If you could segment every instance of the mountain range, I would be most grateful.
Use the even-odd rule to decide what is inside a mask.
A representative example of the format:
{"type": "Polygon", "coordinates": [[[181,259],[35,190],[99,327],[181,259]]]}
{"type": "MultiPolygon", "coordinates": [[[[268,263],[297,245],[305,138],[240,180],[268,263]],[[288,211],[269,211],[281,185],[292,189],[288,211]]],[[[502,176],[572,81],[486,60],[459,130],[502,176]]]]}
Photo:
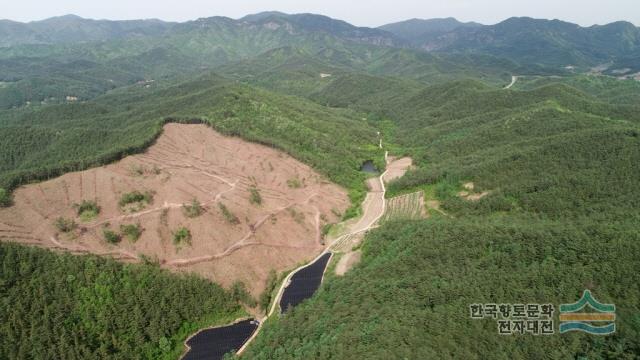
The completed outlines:
{"type": "Polygon", "coordinates": [[[129,41],[139,44],[141,39],[156,46],[170,44],[191,51],[213,56],[222,62],[252,55],[282,46],[301,44],[318,48],[340,41],[398,48],[411,48],[429,52],[448,53],[479,53],[502,57],[524,64],[537,64],[556,67],[589,67],[614,61],[626,61],[640,57],[640,29],[627,21],[586,27],[558,20],[546,20],[523,17],[511,18],[494,25],[482,25],[474,22],[462,23],[453,18],[424,20],[414,19],[382,26],[378,28],[358,27],[343,21],[316,14],[286,14],[278,12],[266,12],[246,16],[237,20],[225,17],[208,17],[182,23],[165,22],[158,20],[138,20],[124,21],[92,20],[70,15],[26,23],[0,20],[0,47],[23,45],[63,44],[120,41],[129,41]]]}

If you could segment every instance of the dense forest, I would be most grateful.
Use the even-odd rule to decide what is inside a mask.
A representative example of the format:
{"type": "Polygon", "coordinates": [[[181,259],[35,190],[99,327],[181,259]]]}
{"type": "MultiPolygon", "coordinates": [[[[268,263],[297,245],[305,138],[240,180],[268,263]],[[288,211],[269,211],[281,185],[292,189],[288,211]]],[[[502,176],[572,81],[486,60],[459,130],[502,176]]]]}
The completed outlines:
{"type": "Polygon", "coordinates": [[[427,221],[389,223],[367,235],[362,262],[346,276],[330,278],[316,296],[278,320],[268,322],[262,334],[250,348],[247,357],[253,359],[448,359],[555,359],[559,358],[632,359],[640,352],[640,325],[638,321],[640,291],[637,275],[640,270],[637,257],[640,241],[634,222],[616,228],[588,224],[568,225],[557,222],[505,219],[439,219],[427,221]],[[616,303],[617,331],[614,336],[598,337],[578,333],[548,336],[517,335],[511,336],[498,335],[496,321],[492,319],[476,320],[469,317],[469,305],[475,303],[571,303],[577,299],[585,288],[591,288],[601,302],[616,303]]]}
{"type": "Polygon", "coordinates": [[[0,309],[0,358],[5,359],[176,359],[183,351],[183,340],[200,327],[231,322],[244,313],[238,301],[239,296],[197,276],[171,274],[154,265],[128,265],[95,256],[80,256],[56,253],[45,250],[0,242],[0,292],[2,296],[0,309]]]}
{"type": "Polygon", "coordinates": [[[418,167],[388,186],[387,197],[423,189],[427,200],[438,200],[441,212],[432,212],[430,220],[389,222],[365,237],[362,262],[344,277],[329,277],[316,297],[285,316],[267,323],[264,332],[250,348],[248,357],[262,359],[337,358],[595,358],[604,359],[635,358],[640,351],[638,320],[640,269],[637,229],[640,198],[636,182],[640,175],[640,110],[636,103],[623,101],[611,105],[610,94],[633,94],[633,84],[618,82],[605,85],[604,80],[564,79],[532,85],[525,91],[503,90],[472,80],[425,86],[406,79],[382,77],[369,74],[347,74],[309,96],[319,103],[366,112],[379,128],[385,128],[391,151],[412,156],[418,167]],[[564,303],[576,300],[584,289],[591,289],[602,301],[615,303],[618,314],[616,335],[598,339],[584,334],[567,334],[543,337],[523,336],[506,337],[498,335],[495,320],[470,320],[468,306],[473,303],[510,302],[564,303]],[[486,195],[473,202],[459,195],[468,181],[474,183],[474,193],[486,195]],[[611,92],[596,90],[608,86],[611,92]]]}

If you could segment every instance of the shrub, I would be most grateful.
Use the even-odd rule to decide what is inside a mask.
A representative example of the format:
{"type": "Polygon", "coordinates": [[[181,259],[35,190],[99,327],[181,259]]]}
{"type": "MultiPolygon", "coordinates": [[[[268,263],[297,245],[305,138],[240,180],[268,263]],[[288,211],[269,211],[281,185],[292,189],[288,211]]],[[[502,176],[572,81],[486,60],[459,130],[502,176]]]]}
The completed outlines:
{"type": "Polygon", "coordinates": [[[236,301],[241,302],[252,308],[256,306],[257,304],[256,300],[250,295],[246,289],[246,285],[241,281],[237,281],[232,284],[231,289],[231,295],[236,301]]]}
{"type": "Polygon", "coordinates": [[[293,188],[296,189],[302,187],[302,184],[298,177],[291,179],[287,180],[287,184],[289,188],[293,188]]]}
{"type": "Polygon", "coordinates": [[[125,236],[132,242],[136,242],[139,238],[141,236],[142,230],[140,225],[138,224],[130,224],[124,225],[124,224],[120,226],[120,232],[125,236]]]}
{"type": "Polygon", "coordinates": [[[264,291],[261,294],[259,298],[259,305],[262,310],[267,311],[272,299],[272,294],[278,283],[278,279],[276,271],[272,269],[270,271],[266,282],[267,284],[264,291]]]}
{"type": "Polygon", "coordinates": [[[184,227],[180,227],[177,231],[173,233],[173,241],[174,245],[179,245],[183,243],[185,243],[191,246],[191,242],[192,236],[189,229],[183,226],[184,227]]]}
{"type": "Polygon", "coordinates": [[[146,172],[146,168],[143,165],[137,164],[130,166],[130,171],[132,176],[142,176],[146,172]]]}
{"type": "Polygon", "coordinates": [[[327,236],[327,235],[330,231],[333,225],[334,224],[324,224],[322,227],[321,231],[322,235],[323,238],[327,236]]]}
{"type": "Polygon", "coordinates": [[[136,190],[132,192],[126,193],[122,195],[119,201],[119,207],[123,207],[129,204],[138,203],[144,203],[149,204],[153,202],[153,198],[154,194],[150,191],[141,192],[136,190]]]}
{"type": "Polygon", "coordinates": [[[219,203],[219,208],[227,221],[232,224],[235,225],[239,224],[240,222],[237,216],[234,215],[223,203],[219,203]]]}
{"type": "Polygon", "coordinates": [[[11,195],[6,189],[2,188],[0,188],[0,207],[6,207],[11,206],[12,202],[11,195]]]}
{"type": "Polygon", "coordinates": [[[194,218],[200,216],[204,211],[203,207],[201,205],[198,200],[194,198],[191,202],[190,204],[183,204],[182,209],[185,216],[189,218],[194,218]]]}
{"type": "Polygon", "coordinates": [[[73,219],[67,219],[62,217],[58,217],[54,222],[54,226],[60,231],[66,233],[70,232],[76,229],[77,225],[73,219]]]}
{"type": "Polygon", "coordinates": [[[303,212],[296,211],[294,208],[288,208],[288,211],[291,216],[297,223],[301,224],[304,222],[305,218],[305,216],[303,212]]]}
{"type": "Polygon", "coordinates": [[[250,197],[249,200],[251,204],[259,205],[262,203],[262,199],[260,194],[259,191],[255,185],[249,188],[250,193],[250,197]]]}
{"type": "Polygon", "coordinates": [[[101,208],[98,206],[96,201],[92,200],[84,200],[79,204],[74,204],[74,207],[76,210],[82,221],[88,221],[96,217],[100,212],[101,208]]]}
{"type": "Polygon", "coordinates": [[[117,233],[109,229],[105,228],[104,230],[103,228],[103,235],[106,241],[111,244],[116,244],[120,242],[121,238],[120,234],[117,233]]]}

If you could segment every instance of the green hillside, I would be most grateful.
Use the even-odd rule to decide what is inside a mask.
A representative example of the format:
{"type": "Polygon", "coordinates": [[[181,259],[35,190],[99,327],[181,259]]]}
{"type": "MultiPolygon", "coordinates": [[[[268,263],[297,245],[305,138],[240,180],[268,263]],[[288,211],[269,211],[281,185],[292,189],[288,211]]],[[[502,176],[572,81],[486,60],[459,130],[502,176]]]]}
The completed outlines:
{"type": "Polygon", "coordinates": [[[162,124],[167,121],[205,122],[221,132],[279,148],[314,167],[334,181],[348,188],[355,206],[364,196],[363,174],[358,169],[365,160],[383,156],[377,146],[376,130],[354,112],[322,107],[308,100],[278,95],[246,86],[238,85],[216,76],[206,76],[175,85],[170,82],[155,83],[149,88],[142,84],[116,91],[88,102],[34,107],[0,113],[0,136],[6,139],[0,146],[0,151],[5,155],[0,162],[0,186],[9,189],[31,181],[47,179],[66,172],[101,165],[147,148],[160,133],[162,124]]]}
{"type": "Polygon", "coordinates": [[[152,265],[125,265],[115,261],[94,256],[77,256],[0,242],[0,290],[3,300],[0,304],[0,359],[98,359],[102,358],[175,359],[182,353],[185,338],[202,326],[228,323],[244,313],[234,294],[196,276],[171,274],[152,265]]]}
{"type": "Polygon", "coordinates": [[[547,77],[534,76],[528,77],[519,77],[513,88],[520,90],[529,90],[555,83],[562,83],[574,87],[603,101],[619,104],[640,104],[640,82],[630,79],[623,80],[608,76],[601,76],[575,75],[577,76],[555,77],[551,76],[547,77]]]}
{"type": "Polygon", "coordinates": [[[450,17],[449,18],[431,19],[412,19],[390,24],[384,25],[378,28],[392,33],[410,42],[416,46],[420,46],[429,39],[432,39],[460,28],[474,28],[483,26],[474,22],[462,22],[450,17]]]}
{"type": "Polygon", "coordinates": [[[319,15],[307,14],[292,15],[269,13],[239,20],[222,17],[205,18],[178,24],[150,20],[140,21],[99,21],[67,16],[25,24],[5,21],[0,23],[0,39],[11,39],[0,46],[0,109],[23,106],[29,102],[63,102],[67,95],[85,100],[98,96],[113,88],[130,85],[138,81],[196,74],[209,71],[214,67],[250,58],[264,52],[283,47],[296,47],[313,53],[324,48],[347,49],[358,44],[381,45],[399,45],[403,42],[392,34],[381,30],[356,27],[345,22],[319,15]]]}
{"type": "Polygon", "coordinates": [[[631,358],[640,351],[638,315],[638,238],[634,229],[640,220],[640,200],[635,179],[640,176],[640,113],[637,106],[609,105],[566,85],[555,84],[529,91],[496,90],[472,80],[417,89],[403,82],[354,76],[335,82],[321,93],[325,102],[373,112],[396,123],[391,135],[401,151],[415,159],[419,167],[388,186],[388,196],[424,188],[428,200],[439,200],[442,213],[433,212],[430,220],[386,223],[366,237],[362,262],[344,277],[329,277],[316,297],[284,317],[269,323],[248,354],[255,359],[337,358],[578,358],[631,358]],[[476,321],[469,318],[469,303],[509,302],[572,303],[586,287],[600,298],[617,304],[618,314],[617,335],[599,340],[584,334],[539,337],[498,335],[495,320],[476,321]],[[474,182],[476,194],[487,190],[489,194],[474,202],[457,196],[465,182],[474,182]],[[406,96],[389,96],[399,91],[406,96]]]}
{"type": "Polygon", "coordinates": [[[16,23],[1,27],[12,41],[0,49],[0,109],[24,106],[29,103],[63,103],[68,96],[86,101],[115,88],[131,85],[139,81],[191,76],[212,70],[279,90],[302,83],[294,94],[304,96],[315,89],[313,76],[319,77],[320,72],[334,74],[336,69],[369,73],[374,75],[403,77],[431,84],[465,78],[475,78],[499,86],[509,81],[511,74],[560,74],[563,69],[543,67],[531,62],[523,64],[508,59],[508,54],[470,53],[427,53],[420,49],[413,49],[403,40],[391,33],[377,29],[356,27],[339,20],[312,14],[289,15],[277,13],[264,13],[238,20],[222,17],[210,17],[177,24],[154,21],[97,21],[68,16],[26,24],[16,23]],[[15,33],[32,30],[43,34],[39,41],[21,40],[15,33]],[[284,81],[273,73],[290,73],[285,84],[277,84],[284,81]]]}
{"type": "Polygon", "coordinates": [[[314,298],[277,320],[270,321],[245,356],[252,359],[462,359],[555,359],[559,358],[632,359],[640,352],[640,328],[638,318],[640,289],[637,282],[639,238],[632,222],[613,230],[608,226],[566,224],[542,221],[505,219],[437,219],[426,221],[388,223],[368,235],[363,250],[363,261],[345,276],[331,278],[314,298]],[[498,335],[494,319],[477,320],[469,318],[469,305],[475,303],[570,303],[578,299],[585,287],[591,288],[601,302],[615,303],[618,319],[616,336],[601,337],[578,333],[547,336],[521,335],[498,335]]]}
{"type": "Polygon", "coordinates": [[[558,20],[533,19],[526,17],[514,17],[494,25],[479,27],[461,27],[434,39],[425,39],[421,46],[434,51],[476,53],[484,53],[507,58],[522,64],[540,64],[560,68],[571,65],[584,68],[607,63],[613,60],[637,56],[640,51],[640,30],[631,23],[621,21],[604,25],[596,25],[584,28],[578,25],[558,20]]]}
{"type": "Polygon", "coordinates": [[[85,19],[74,15],[66,15],[27,23],[22,23],[6,20],[0,20],[0,47],[4,47],[22,44],[55,44],[79,42],[102,41],[123,38],[129,38],[138,36],[161,35],[171,28],[175,24],[158,20],[145,20],[117,21],[85,19]]]}

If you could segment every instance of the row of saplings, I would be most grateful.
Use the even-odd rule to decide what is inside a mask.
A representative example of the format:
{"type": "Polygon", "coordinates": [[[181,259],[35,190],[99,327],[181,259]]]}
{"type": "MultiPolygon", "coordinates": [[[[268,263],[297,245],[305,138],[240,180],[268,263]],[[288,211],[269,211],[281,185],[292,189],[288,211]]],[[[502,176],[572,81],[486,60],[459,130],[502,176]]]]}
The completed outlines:
{"type": "MultiPolygon", "coordinates": [[[[123,238],[127,238],[130,242],[135,243],[141,236],[143,229],[139,223],[133,224],[121,224],[118,231],[112,229],[110,223],[102,224],[102,233],[105,241],[111,244],[117,244],[121,242],[123,238]]],[[[140,211],[153,202],[154,192],[150,191],[141,192],[139,191],[133,191],[122,195],[118,203],[122,212],[129,213],[140,211]]],[[[95,200],[83,200],[81,203],[73,205],[78,217],[81,222],[87,222],[91,221],[97,217],[101,209],[95,200]]],[[[59,232],[70,234],[74,234],[78,228],[78,224],[74,219],[59,217],[54,221],[54,225],[59,232]]],[[[191,245],[192,236],[190,231],[187,227],[181,226],[176,231],[172,232],[174,245],[179,247],[184,244],[191,245]]],[[[205,210],[201,203],[197,199],[193,199],[191,202],[182,206],[182,211],[185,216],[189,218],[194,218],[203,214],[205,210]]],[[[221,201],[218,205],[220,211],[223,216],[230,224],[236,225],[241,222],[221,201]]],[[[261,199],[257,191],[252,191],[251,203],[260,203],[261,199]]],[[[163,212],[163,216],[166,216],[166,212],[163,212]]],[[[86,229],[80,229],[81,233],[86,229]]]]}

